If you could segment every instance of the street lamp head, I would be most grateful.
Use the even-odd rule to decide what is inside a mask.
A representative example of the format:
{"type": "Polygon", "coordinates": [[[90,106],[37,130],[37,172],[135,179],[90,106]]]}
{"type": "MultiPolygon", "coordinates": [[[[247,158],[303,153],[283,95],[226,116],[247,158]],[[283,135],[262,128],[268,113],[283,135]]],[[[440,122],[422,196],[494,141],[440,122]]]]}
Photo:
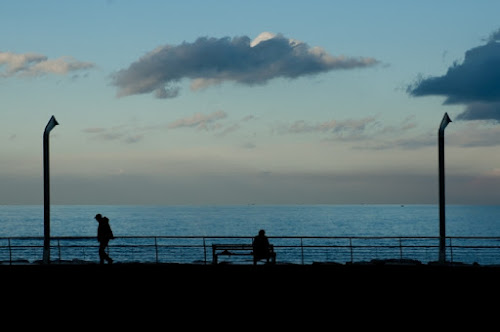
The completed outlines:
{"type": "Polygon", "coordinates": [[[56,117],[52,116],[47,124],[45,129],[45,133],[49,133],[56,125],[60,125],[59,124],[55,118],[56,117]]]}
{"type": "Polygon", "coordinates": [[[441,122],[439,130],[441,131],[445,131],[444,130],[449,123],[453,121],[449,118],[449,117],[447,113],[445,113],[441,122]]]}

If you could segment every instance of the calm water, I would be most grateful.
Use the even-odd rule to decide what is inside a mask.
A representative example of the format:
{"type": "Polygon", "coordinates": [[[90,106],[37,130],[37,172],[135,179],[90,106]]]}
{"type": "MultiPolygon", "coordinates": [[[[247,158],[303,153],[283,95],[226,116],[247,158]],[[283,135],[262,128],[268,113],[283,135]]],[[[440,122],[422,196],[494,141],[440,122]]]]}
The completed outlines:
{"type": "MultiPolygon", "coordinates": [[[[85,240],[63,240],[64,244],[74,248],[59,250],[57,241],[52,241],[54,256],[59,255],[59,259],[97,261],[96,235],[97,223],[93,218],[97,212],[108,217],[116,238],[111,245],[112,256],[117,261],[204,262],[211,259],[210,244],[217,240],[188,239],[180,240],[159,239],[158,244],[154,238],[132,240],[118,237],[141,236],[202,236],[206,237],[229,236],[247,237],[256,235],[259,229],[265,229],[269,237],[306,237],[310,236],[349,237],[439,237],[439,214],[438,205],[294,205],[285,206],[248,205],[244,206],[51,206],[51,236],[92,237],[85,240]],[[181,245],[185,247],[173,249],[172,245],[181,245]],[[194,245],[197,247],[188,249],[184,245],[194,245]],[[156,245],[163,246],[158,251],[156,245]],[[140,249],[135,245],[146,246],[140,249]]],[[[384,244],[394,247],[385,249],[359,248],[353,252],[348,239],[276,239],[272,240],[278,248],[279,262],[308,263],[316,261],[334,261],[344,263],[350,261],[365,261],[373,259],[396,258],[401,255],[399,239],[384,239],[384,244]],[[342,248],[314,248],[318,245],[342,246],[342,248]],[[298,245],[313,245],[306,250],[291,247],[298,245]]],[[[500,237],[500,206],[459,206],[449,205],[446,211],[446,235],[450,237],[470,236],[477,237],[500,237]]],[[[43,206],[0,206],[0,237],[43,237],[43,206]]],[[[0,239],[0,262],[12,259],[35,261],[41,258],[42,240],[14,240],[0,239]],[[8,249],[11,245],[34,246],[28,249],[18,248],[13,252],[8,249]]],[[[459,249],[462,240],[454,239],[453,244],[456,248],[446,254],[455,261],[485,264],[500,264],[500,250],[495,248],[484,251],[459,249]]],[[[425,261],[433,261],[437,259],[436,247],[417,250],[407,249],[401,257],[425,261]]],[[[474,239],[472,245],[498,247],[498,239],[474,239]]],[[[406,244],[432,246],[437,246],[436,239],[417,240],[404,240],[406,244]]],[[[367,240],[359,239],[352,245],[370,245],[367,240]]]]}
{"type": "MultiPolygon", "coordinates": [[[[110,223],[116,236],[190,235],[203,236],[223,236],[227,235],[246,236],[255,235],[259,229],[264,228],[269,236],[439,236],[439,214],[437,205],[289,205],[270,206],[266,205],[217,206],[70,206],[51,206],[51,236],[95,236],[97,223],[93,218],[97,212],[110,217],[110,223]]],[[[500,206],[473,206],[449,205],[446,209],[446,236],[500,236],[500,206]]],[[[0,206],[0,237],[27,236],[43,236],[43,206],[28,205],[30,206],[0,206]]]]}

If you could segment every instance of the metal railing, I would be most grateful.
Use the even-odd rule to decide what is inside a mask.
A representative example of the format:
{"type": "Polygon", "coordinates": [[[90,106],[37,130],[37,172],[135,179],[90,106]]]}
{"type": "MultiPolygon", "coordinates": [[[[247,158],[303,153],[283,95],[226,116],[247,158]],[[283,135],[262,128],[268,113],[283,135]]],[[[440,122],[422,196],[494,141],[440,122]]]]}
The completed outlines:
{"type": "MultiPolygon", "coordinates": [[[[439,248],[439,237],[353,237],[277,236],[268,238],[274,245],[278,263],[307,264],[318,262],[352,263],[382,260],[412,261],[426,263],[438,260],[439,248]]],[[[212,244],[226,244],[251,243],[253,237],[245,236],[122,236],[110,241],[109,255],[117,262],[212,264],[212,244]]],[[[450,262],[473,263],[484,265],[500,265],[500,237],[446,237],[446,260],[450,262]]],[[[51,237],[51,261],[57,263],[94,263],[99,261],[98,252],[98,244],[95,237],[51,237]]],[[[41,262],[43,251],[43,237],[0,237],[0,264],[25,264],[41,262]]],[[[250,264],[253,258],[246,256],[219,257],[219,262],[229,262],[233,264],[250,264]]]]}

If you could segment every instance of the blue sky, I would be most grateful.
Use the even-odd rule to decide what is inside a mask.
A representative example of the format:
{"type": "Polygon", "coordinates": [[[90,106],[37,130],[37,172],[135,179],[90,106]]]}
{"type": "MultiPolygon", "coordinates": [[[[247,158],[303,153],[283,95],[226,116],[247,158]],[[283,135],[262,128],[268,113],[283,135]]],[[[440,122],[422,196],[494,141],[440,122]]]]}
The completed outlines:
{"type": "Polygon", "coordinates": [[[500,197],[499,112],[500,53],[498,49],[500,3],[496,1],[191,1],[1,1],[0,8],[0,83],[1,117],[0,204],[39,204],[43,203],[42,133],[52,114],[60,123],[50,134],[52,204],[259,204],[438,203],[437,127],[446,111],[453,121],[446,129],[446,168],[447,202],[458,204],[497,204],[500,197]]]}

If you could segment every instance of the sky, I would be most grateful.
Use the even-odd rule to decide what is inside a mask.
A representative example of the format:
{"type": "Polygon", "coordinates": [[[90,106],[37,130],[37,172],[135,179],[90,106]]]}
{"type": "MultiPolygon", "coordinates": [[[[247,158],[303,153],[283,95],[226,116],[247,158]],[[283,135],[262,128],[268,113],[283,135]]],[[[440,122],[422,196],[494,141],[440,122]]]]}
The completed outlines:
{"type": "Polygon", "coordinates": [[[492,0],[348,1],[325,0],[295,1],[194,1],[145,1],[119,0],[58,1],[10,0],[0,1],[0,154],[0,204],[43,204],[43,132],[52,115],[60,123],[49,132],[51,204],[153,204],[157,205],[238,204],[438,204],[438,128],[446,112],[452,120],[445,132],[446,204],[497,204],[500,200],[500,55],[500,2],[492,0]]]}

